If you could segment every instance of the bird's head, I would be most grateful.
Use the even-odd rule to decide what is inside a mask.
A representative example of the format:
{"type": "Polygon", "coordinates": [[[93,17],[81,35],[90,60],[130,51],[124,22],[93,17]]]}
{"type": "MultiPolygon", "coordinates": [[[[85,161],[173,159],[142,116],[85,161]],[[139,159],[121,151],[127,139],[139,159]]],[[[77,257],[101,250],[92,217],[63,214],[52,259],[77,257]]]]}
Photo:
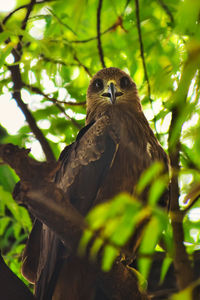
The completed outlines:
{"type": "Polygon", "coordinates": [[[129,104],[140,109],[141,109],[140,104],[139,98],[137,94],[137,90],[135,84],[129,75],[123,71],[117,68],[112,67],[110,68],[105,68],[96,73],[91,80],[87,93],[87,111],[93,111],[99,108],[104,108],[109,106],[125,104],[129,104]]]}

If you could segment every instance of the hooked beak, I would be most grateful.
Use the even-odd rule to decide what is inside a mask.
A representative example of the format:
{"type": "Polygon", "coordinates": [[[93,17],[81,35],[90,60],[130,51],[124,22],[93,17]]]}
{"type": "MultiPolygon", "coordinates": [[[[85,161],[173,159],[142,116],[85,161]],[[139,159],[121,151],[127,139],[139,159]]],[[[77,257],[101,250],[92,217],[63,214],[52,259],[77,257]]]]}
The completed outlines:
{"type": "Polygon", "coordinates": [[[110,95],[110,99],[113,105],[115,103],[116,99],[116,91],[117,91],[115,86],[114,83],[111,82],[108,88],[108,92],[110,95]]]}
{"type": "Polygon", "coordinates": [[[102,96],[107,97],[109,97],[112,104],[114,104],[116,102],[116,98],[117,96],[121,96],[123,94],[122,92],[118,92],[114,83],[112,82],[111,82],[108,87],[107,92],[103,93],[102,96]]]}

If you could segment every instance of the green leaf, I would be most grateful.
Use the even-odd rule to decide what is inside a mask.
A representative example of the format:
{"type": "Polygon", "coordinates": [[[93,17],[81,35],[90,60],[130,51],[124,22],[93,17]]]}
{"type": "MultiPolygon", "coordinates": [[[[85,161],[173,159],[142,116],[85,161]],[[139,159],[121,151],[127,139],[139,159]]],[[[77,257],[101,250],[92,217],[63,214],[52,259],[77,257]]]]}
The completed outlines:
{"type": "Polygon", "coordinates": [[[191,286],[189,286],[189,287],[178,293],[173,295],[172,296],[170,299],[171,300],[191,300],[193,299],[192,292],[193,290],[191,286]]]}
{"type": "Polygon", "coordinates": [[[96,258],[98,253],[104,242],[102,238],[97,237],[93,243],[92,247],[90,249],[90,257],[94,262],[96,258]]]}
{"type": "Polygon", "coordinates": [[[9,223],[10,223],[11,219],[10,217],[0,217],[0,236],[2,236],[3,235],[5,230],[9,223]]]}
{"type": "Polygon", "coordinates": [[[10,42],[10,43],[6,45],[2,50],[1,48],[0,55],[0,67],[2,67],[5,62],[6,57],[10,54],[14,46],[14,44],[10,42]]]}
{"type": "Polygon", "coordinates": [[[79,243],[78,250],[79,255],[82,255],[80,256],[84,255],[88,244],[91,239],[93,235],[92,231],[91,231],[87,229],[85,230],[84,231],[84,232],[81,238],[79,243]]]}
{"type": "Polygon", "coordinates": [[[160,237],[163,230],[166,226],[166,216],[161,212],[157,211],[158,214],[154,214],[147,225],[144,232],[144,236],[143,236],[139,250],[141,256],[138,261],[138,265],[140,273],[146,278],[148,278],[148,276],[152,262],[152,258],[148,257],[150,254],[150,256],[154,253],[156,245],[158,242],[160,237]]]}
{"type": "Polygon", "coordinates": [[[163,262],[162,265],[160,279],[160,284],[162,284],[164,280],[168,270],[169,270],[169,268],[171,265],[173,261],[174,260],[170,257],[166,257],[163,262]]]}
{"type": "Polygon", "coordinates": [[[110,270],[116,258],[119,254],[119,251],[115,248],[110,245],[106,245],[108,246],[105,246],[103,255],[102,266],[102,270],[106,272],[110,270]]]}
{"type": "Polygon", "coordinates": [[[155,162],[145,171],[143,173],[140,178],[138,183],[137,184],[136,190],[139,195],[143,190],[144,190],[147,185],[151,183],[152,180],[158,176],[163,169],[163,164],[160,162],[155,162]]]}
{"type": "Polygon", "coordinates": [[[155,206],[159,200],[166,189],[167,188],[166,179],[167,178],[161,177],[152,183],[152,184],[149,191],[149,198],[148,196],[149,201],[148,201],[151,206],[155,206]]]}

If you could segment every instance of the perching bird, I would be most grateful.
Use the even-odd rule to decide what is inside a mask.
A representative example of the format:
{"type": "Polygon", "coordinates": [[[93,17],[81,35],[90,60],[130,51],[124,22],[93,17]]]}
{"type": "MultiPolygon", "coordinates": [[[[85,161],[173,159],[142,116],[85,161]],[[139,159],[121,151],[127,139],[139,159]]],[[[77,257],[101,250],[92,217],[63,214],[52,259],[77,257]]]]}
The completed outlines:
{"type": "MultiPolygon", "coordinates": [[[[155,161],[161,161],[168,171],[168,157],[154,135],[142,110],[136,87],[129,75],[117,68],[106,68],[99,71],[91,80],[87,93],[87,110],[86,125],[79,133],[75,142],[65,148],[60,157],[61,165],[56,177],[57,184],[64,192],[71,202],[84,217],[91,208],[98,204],[111,199],[120,192],[127,192],[134,195],[136,185],[142,173],[155,161]]],[[[68,252],[55,233],[46,226],[36,221],[25,250],[24,259],[23,274],[36,284],[36,296],[41,300],[59,300],[108,299],[99,288],[95,276],[88,271],[86,263],[68,252]]],[[[160,204],[165,206],[166,198],[160,204]]]]}

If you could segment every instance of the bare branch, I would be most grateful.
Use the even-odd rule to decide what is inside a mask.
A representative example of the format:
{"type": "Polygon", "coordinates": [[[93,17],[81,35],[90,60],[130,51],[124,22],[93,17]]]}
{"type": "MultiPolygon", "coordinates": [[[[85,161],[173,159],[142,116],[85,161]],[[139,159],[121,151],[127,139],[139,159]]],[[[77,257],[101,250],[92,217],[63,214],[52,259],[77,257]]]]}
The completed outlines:
{"type": "MultiPolygon", "coordinates": [[[[118,28],[116,27],[121,27],[126,33],[127,31],[123,26],[123,20],[122,16],[119,16],[114,24],[102,32],[100,33],[100,37],[101,36],[109,32],[114,31],[118,28]]],[[[97,37],[99,36],[94,36],[96,37],[92,37],[84,40],[71,40],[70,43],[87,43],[91,41],[93,41],[99,38],[97,37]]]]}
{"type": "Polygon", "coordinates": [[[101,33],[100,29],[101,25],[101,12],[102,4],[103,0],[99,0],[97,12],[97,32],[98,46],[98,50],[100,58],[101,63],[103,68],[107,67],[106,66],[104,61],[104,57],[103,52],[101,41],[101,33]]]}
{"type": "Polygon", "coordinates": [[[77,64],[73,63],[68,63],[70,64],[63,62],[65,61],[57,60],[50,58],[47,57],[42,54],[41,56],[45,61],[50,62],[57,64],[59,64],[65,66],[81,66],[89,76],[91,78],[92,76],[88,68],[82,63],[81,63],[76,54],[74,54],[74,60],[77,61],[77,64]]]}
{"type": "Polygon", "coordinates": [[[135,0],[136,14],[136,19],[138,35],[139,39],[140,49],[140,54],[142,61],[145,78],[146,82],[147,82],[148,92],[148,96],[151,107],[154,117],[154,123],[156,134],[157,136],[158,134],[156,126],[156,120],[153,108],[153,101],[151,97],[151,88],[149,79],[146,64],[144,54],[144,48],[143,44],[141,28],[140,23],[140,15],[139,0],[135,0]]]}
{"type": "Polygon", "coordinates": [[[76,54],[74,54],[74,60],[77,61],[80,66],[83,67],[83,68],[87,74],[88,74],[91,79],[92,77],[92,75],[87,67],[82,63],[81,63],[76,54]]]}
{"type": "Polygon", "coordinates": [[[24,5],[20,6],[11,12],[3,19],[2,24],[5,25],[9,18],[18,11],[22,9],[27,8],[29,4],[24,5]]]}
{"type": "MultiPolygon", "coordinates": [[[[12,11],[3,19],[2,24],[5,25],[7,21],[8,21],[10,17],[18,11],[25,8],[28,8],[29,4],[24,4],[26,5],[22,5],[12,11]]],[[[42,1],[38,1],[34,3],[37,4],[42,4],[48,2],[52,2],[56,0],[44,0],[42,1]]]]}
{"type": "MultiPolygon", "coordinates": [[[[178,176],[178,172],[180,168],[179,164],[180,146],[180,134],[173,149],[169,149],[170,160],[173,174],[172,176],[170,190],[171,194],[170,199],[170,213],[172,217],[171,223],[172,221],[173,234],[175,251],[174,256],[174,265],[176,272],[177,282],[180,289],[183,289],[189,285],[193,280],[193,271],[186,250],[184,243],[184,234],[182,220],[183,222],[183,214],[181,214],[179,204],[179,200],[180,192],[179,194],[178,176]],[[173,213],[178,214],[182,219],[177,221],[176,218],[173,218],[173,213]]],[[[174,128],[177,118],[178,114],[176,109],[172,109],[172,117],[169,134],[169,139],[171,136],[172,131],[173,133],[174,128]]]]}
{"type": "Polygon", "coordinates": [[[77,121],[76,123],[76,120],[72,118],[66,113],[64,108],[63,108],[61,104],[70,105],[82,105],[86,103],[77,103],[61,101],[57,100],[56,98],[52,98],[42,92],[39,88],[23,83],[23,86],[26,87],[32,91],[43,96],[49,101],[53,102],[58,108],[66,117],[69,120],[79,129],[81,129],[81,127],[77,121]]]}
{"type": "Polygon", "coordinates": [[[27,84],[23,82],[23,87],[25,87],[34,92],[43,96],[48,100],[54,103],[62,104],[72,106],[83,106],[87,103],[84,101],[85,102],[81,102],[63,101],[59,100],[44,93],[37,87],[27,84]]]}
{"type": "Polygon", "coordinates": [[[58,103],[55,104],[61,112],[65,115],[67,119],[71,121],[72,123],[73,124],[80,130],[82,126],[80,126],[78,122],[74,119],[72,118],[66,113],[64,108],[58,103]]]}

